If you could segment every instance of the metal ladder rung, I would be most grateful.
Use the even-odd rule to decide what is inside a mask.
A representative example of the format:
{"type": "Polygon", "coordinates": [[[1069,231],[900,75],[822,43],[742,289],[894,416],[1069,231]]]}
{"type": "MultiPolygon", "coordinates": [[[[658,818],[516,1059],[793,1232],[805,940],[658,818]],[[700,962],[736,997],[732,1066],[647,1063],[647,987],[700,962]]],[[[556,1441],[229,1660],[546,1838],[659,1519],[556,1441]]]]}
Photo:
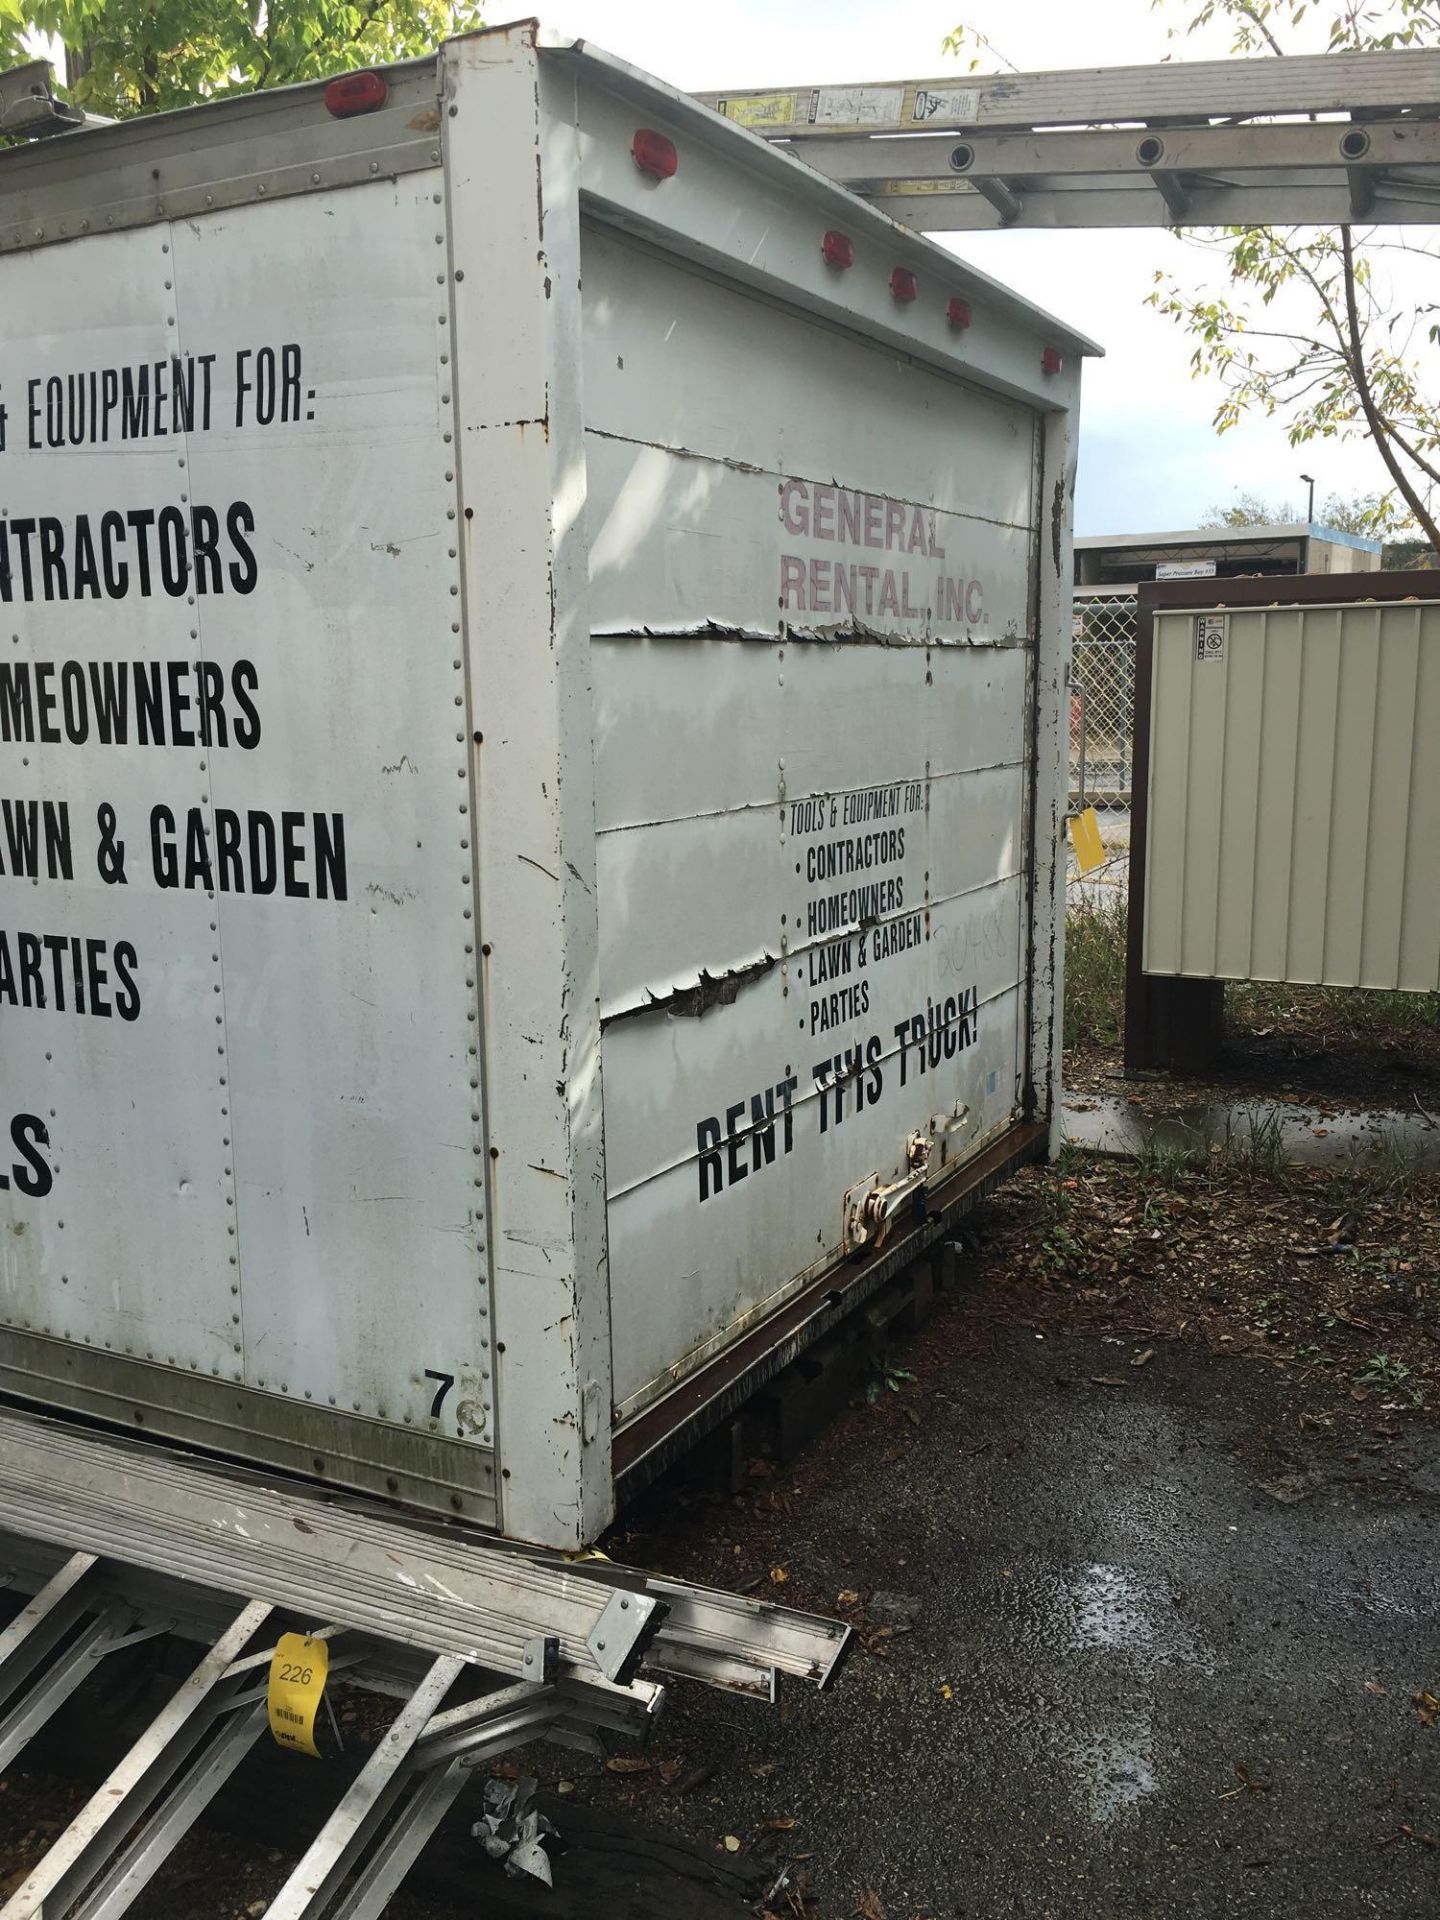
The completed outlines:
{"type": "Polygon", "coordinates": [[[195,1764],[186,1771],[153,1818],[137,1834],[102,1878],[71,1909],[67,1920],[119,1920],[167,1860],[268,1727],[267,1713],[263,1704],[249,1712],[228,1717],[195,1764]]]}
{"type": "Polygon", "coordinates": [[[108,1854],[117,1834],[122,1835],[146,1812],[193,1751],[213,1721],[213,1696],[231,1666],[272,1611],[267,1602],[253,1601],[245,1606],[106,1780],[84,1806],[0,1912],[0,1920],[44,1920],[67,1915],[108,1854]]]}
{"type": "Polygon", "coordinates": [[[74,1638],[0,1718],[0,1773],[4,1772],[70,1696],[93,1674],[99,1660],[123,1634],[129,1616],[123,1609],[113,1608],[84,1620],[74,1638]]]}
{"type": "Polygon", "coordinates": [[[404,1766],[424,1730],[466,1662],[460,1656],[448,1655],[436,1659],[332,1814],[267,1909],[268,1920],[319,1920],[370,1842],[377,1837],[386,1818],[407,1783],[404,1766]]]}
{"type": "Polygon", "coordinates": [[[335,1908],[330,1920],[382,1920],[389,1902],[440,1823],[471,1777],[466,1760],[454,1759],[449,1765],[418,1777],[409,1798],[401,1805],[374,1851],[335,1908]]]}
{"type": "Polygon", "coordinates": [[[0,1705],[25,1683],[75,1623],[90,1609],[97,1557],[89,1553],[75,1552],[0,1634],[0,1705]]]}

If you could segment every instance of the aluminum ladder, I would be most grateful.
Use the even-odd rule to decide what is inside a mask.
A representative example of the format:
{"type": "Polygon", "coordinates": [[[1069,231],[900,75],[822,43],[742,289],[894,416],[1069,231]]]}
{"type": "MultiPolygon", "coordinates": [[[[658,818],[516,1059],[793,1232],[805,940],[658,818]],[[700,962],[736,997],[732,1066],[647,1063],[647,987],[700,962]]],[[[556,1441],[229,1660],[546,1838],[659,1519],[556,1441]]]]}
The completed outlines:
{"type": "Polygon", "coordinates": [[[597,1557],[578,1562],[504,1546],[456,1526],[406,1519],[378,1505],[211,1464],[159,1447],[77,1430],[55,1419],[0,1409],[0,1578],[30,1598],[0,1636],[0,1773],[112,1653],[168,1632],[203,1649],[193,1669],[0,1911],[0,1920],[113,1920],[126,1912],[255,1745],[268,1739],[267,1676],[278,1633],[293,1627],[333,1646],[329,1672],[404,1703],[267,1910],[270,1920],[377,1920],[479,1763],[511,1746],[541,1737],[600,1754],[603,1735],[644,1735],[664,1702],[663,1675],[675,1674],[772,1702],[781,1672],[823,1689],[834,1682],[852,1634],[843,1624],[771,1604],[642,1574],[597,1557]]]}

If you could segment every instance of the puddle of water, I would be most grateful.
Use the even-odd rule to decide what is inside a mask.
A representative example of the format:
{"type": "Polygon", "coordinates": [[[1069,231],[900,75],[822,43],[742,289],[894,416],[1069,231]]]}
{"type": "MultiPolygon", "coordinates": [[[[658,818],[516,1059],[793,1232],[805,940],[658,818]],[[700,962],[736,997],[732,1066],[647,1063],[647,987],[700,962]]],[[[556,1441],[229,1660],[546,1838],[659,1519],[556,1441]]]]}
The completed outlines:
{"type": "Polygon", "coordinates": [[[1066,1758],[1074,1770],[1080,1798],[1094,1824],[1103,1826],[1129,1811],[1160,1785],[1154,1761],[1152,1723],[1147,1715],[1133,1715],[1099,1729],[1088,1736],[1068,1743],[1066,1758]]]}
{"type": "Polygon", "coordinates": [[[1123,1652],[1150,1648],[1156,1636],[1147,1612],[1149,1596],[1124,1567],[1094,1565],[1084,1568],[1072,1581],[1069,1598],[1073,1609],[1073,1627],[1076,1646],[1123,1652]]]}
{"type": "Polygon", "coordinates": [[[1440,1168],[1440,1127],[1420,1114],[1397,1111],[1324,1112],[1286,1105],[1267,1107],[1251,1102],[1200,1102],[1163,1110],[1141,1108],[1118,1096],[1069,1094],[1061,1104],[1067,1140],[1103,1155],[1134,1156],[1149,1144],[1197,1151],[1208,1145],[1228,1143],[1242,1150],[1253,1138],[1256,1128],[1273,1129],[1287,1163],[1324,1166],[1363,1161],[1372,1155],[1398,1151],[1425,1170],[1440,1168]]]}

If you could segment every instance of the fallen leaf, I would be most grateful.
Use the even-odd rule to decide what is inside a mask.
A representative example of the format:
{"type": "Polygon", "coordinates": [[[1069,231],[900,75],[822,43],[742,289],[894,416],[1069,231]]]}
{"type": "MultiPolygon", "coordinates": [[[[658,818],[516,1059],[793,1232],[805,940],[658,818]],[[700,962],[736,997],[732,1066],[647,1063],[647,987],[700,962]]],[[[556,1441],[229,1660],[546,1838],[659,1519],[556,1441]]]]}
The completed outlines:
{"type": "Polygon", "coordinates": [[[857,1897],[853,1911],[858,1920],[886,1920],[886,1910],[878,1894],[871,1889],[864,1889],[857,1897]]]}
{"type": "Polygon", "coordinates": [[[1263,1779],[1252,1776],[1246,1763],[1236,1761],[1234,1770],[1243,1787],[1257,1793],[1270,1791],[1273,1783],[1268,1777],[1263,1779]]]}
{"type": "Polygon", "coordinates": [[[1139,1368],[1149,1363],[1154,1357],[1156,1350],[1152,1347],[1146,1349],[1131,1360],[1130,1365],[1134,1368],[1139,1368]]]}
{"type": "Polygon", "coordinates": [[[723,1841],[723,1845],[726,1851],[732,1853],[739,1853],[742,1843],[736,1835],[725,1835],[723,1841]]]}
{"type": "Polygon", "coordinates": [[[613,1774],[620,1775],[636,1775],[650,1772],[652,1764],[649,1760],[634,1756],[612,1756],[605,1761],[605,1769],[613,1774]]]}
{"type": "Polygon", "coordinates": [[[1365,1690],[1372,1695],[1383,1697],[1388,1694],[1388,1689],[1376,1681],[1368,1679],[1365,1685],[1365,1690]]]}
{"type": "Polygon", "coordinates": [[[849,1589],[842,1589],[836,1596],[836,1606],[843,1608],[853,1607],[859,1604],[859,1595],[857,1591],[849,1589]]]}
{"type": "Polygon", "coordinates": [[[1430,1690],[1420,1690],[1412,1694],[1412,1702],[1422,1725],[1428,1728],[1435,1726],[1440,1714],[1440,1700],[1430,1690]]]}
{"type": "Polygon", "coordinates": [[[775,1566],[770,1569],[769,1577],[772,1583],[777,1585],[784,1584],[789,1578],[788,1570],[782,1566],[775,1566]]]}
{"type": "Polygon", "coordinates": [[[675,1781],[672,1790],[678,1796],[685,1795],[708,1780],[715,1771],[714,1763],[703,1763],[690,1769],[675,1781]]]}
{"type": "Polygon", "coordinates": [[[783,1816],[768,1818],[762,1822],[765,1828],[774,1831],[789,1831],[794,1829],[798,1823],[796,1817],[783,1816]]]}

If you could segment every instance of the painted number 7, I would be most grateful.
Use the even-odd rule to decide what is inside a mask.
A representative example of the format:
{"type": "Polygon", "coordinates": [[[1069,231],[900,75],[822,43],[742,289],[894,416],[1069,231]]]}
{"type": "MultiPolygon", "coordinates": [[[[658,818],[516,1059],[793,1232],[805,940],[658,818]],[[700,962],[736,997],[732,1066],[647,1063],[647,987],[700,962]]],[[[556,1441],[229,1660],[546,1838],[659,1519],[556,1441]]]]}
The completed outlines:
{"type": "Polygon", "coordinates": [[[424,1369],[424,1377],[436,1381],[438,1385],[431,1404],[429,1417],[433,1419],[439,1418],[445,1396],[454,1384],[455,1376],[450,1373],[429,1369],[424,1369]]]}

